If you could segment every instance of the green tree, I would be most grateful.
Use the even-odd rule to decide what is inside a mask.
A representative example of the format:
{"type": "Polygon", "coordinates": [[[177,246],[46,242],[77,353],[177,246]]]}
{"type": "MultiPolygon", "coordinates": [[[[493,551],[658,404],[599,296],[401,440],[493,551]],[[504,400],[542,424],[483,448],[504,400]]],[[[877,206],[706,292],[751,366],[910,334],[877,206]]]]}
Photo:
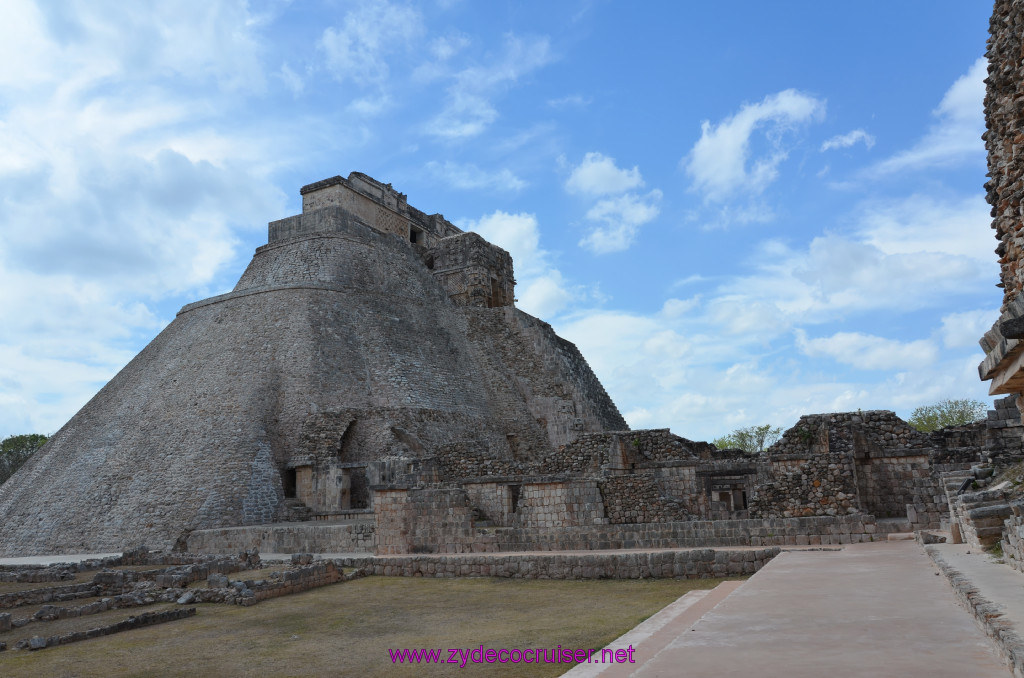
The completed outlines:
{"type": "Polygon", "coordinates": [[[935,404],[916,408],[912,413],[908,421],[910,425],[923,432],[930,432],[949,426],[966,425],[980,420],[985,417],[988,407],[985,403],[972,399],[945,399],[935,404]]]}
{"type": "Polygon", "coordinates": [[[759,426],[753,426],[737,429],[730,434],[714,440],[713,444],[720,449],[735,448],[741,449],[750,454],[759,454],[778,441],[782,434],[782,427],[773,427],[766,424],[759,426]]]}
{"type": "Polygon", "coordinates": [[[28,458],[47,441],[48,437],[40,434],[24,434],[10,436],[0,441],[0,484],[9,479],[28,458]]]}

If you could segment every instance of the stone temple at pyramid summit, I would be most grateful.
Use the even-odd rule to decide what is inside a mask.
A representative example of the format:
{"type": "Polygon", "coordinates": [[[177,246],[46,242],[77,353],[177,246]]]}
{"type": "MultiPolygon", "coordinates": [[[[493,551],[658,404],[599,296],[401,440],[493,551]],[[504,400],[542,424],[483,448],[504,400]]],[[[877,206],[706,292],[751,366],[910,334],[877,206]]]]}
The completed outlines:
{"type": "Polygon", "coordinates": [[[632,431],[579,351],[546,323],[514,307],[513,261],[506,251],[436,215],[425,215],[389,185],[355,172],[302,187],[302,214],[269,223],[268,243],[258,249],[232,292],[186,305],[176,318],[0,488],[0,556],[103,552],[136,546],[204,552],[260,551],[385,554],[727,545],[828,544],[871,540],[888,532],[937,526],[947,517],[949,476],[965,472],[981,458],[1021,454],[1020,417],[1012,403],[1003,403],[989,422],[924,435],[885,410],[806,416],[765,454],[752,455],[682,438],[664,429],[632,431]]]}

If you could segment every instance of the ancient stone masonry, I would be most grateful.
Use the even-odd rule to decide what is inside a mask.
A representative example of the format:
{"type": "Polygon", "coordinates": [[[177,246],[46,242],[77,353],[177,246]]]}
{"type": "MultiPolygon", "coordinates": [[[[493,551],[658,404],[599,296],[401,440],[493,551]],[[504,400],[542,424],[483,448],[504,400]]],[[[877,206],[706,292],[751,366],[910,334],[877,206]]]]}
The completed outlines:
{"type": "Polygon", "coordinates": [[[512,305],[514,300],[514,284],[512,260],[508,253],[492,245],[476,233],[464,233],[441,239],[425,253],[426,264],[434,273],[448,293],[449,297],[459,305],[490,308],[512,305]]]}
{"type": "Polygon", "coordinates": [[[302,187],[303,213],[268,225],[268,244],[259,248],[232,292],[184,306],[173,322],[119,373],[0,490],[0,555],[115,550],[141,540],[166,548],[197,530],[268,524],[285,520],[372,520],[375,485],[433,482],[446,446],[470,448],[497,463],[540,459],[584,433],[626,428],[625,422],[577,349],[541,321],[515,308],[512,262],[506,251],[408,205],[405,195],[359,172],[302,187]]]}
{"type": "Polygon", "coordinates": [[[984,423],[984,445],[987,461],[1003,466],[1024,461],[1024,427],[1021,420],[1021,414],[1016,405],[1015,396],[1011,395],[994,401],[994,409],[989,411],[987,419],[984,423]]]}
{"type": "Polygon", "coordinates": [[[830,515],[863,512],[883,518],[907,517],[908,507],[913,507],[915,522],[936,526],[945,509],[945,500],[932,466],[936,464],[965,467],[978,460],[982,441],[976,431],[962,428],[929,435],[917,431],[888,411],[861,412],[803,416],[767,454],[774,480],[761,486],[751,509],[752,515],[771,516],[830,515]],[[974,446],[962,447],[973,441],[974,446]]]}
{"type": "Polygon", "coordinates": [[[275,552],[469,553],[482,551],[737,545],[826,544],[868,540],[892,528],[875,517],[935,528],[948,512],[943,473],[961,471],[980,459],[1021,454],[1021,440],[1008,433],[1006,405],[986,424],[921,435],[888,411],[805,416],[766,454],[752,455],[682,438],[665,429],[632,431],[577,348],[544,322],[514,307],[514,265],[507,252],[443,219],[416,210],[393,187],[356,172],[302,187],[303,213],[268,224],[268,244],[259,247],[232,292],[185,305],[174,320],[0,489],[0,555],[115,550],[144,539],[153,546],[213,553],[257,548],[275,552]]]}
{"type": "Polygon", "coordinates": [[[753,574],[780,552],[777,547],[752,550],[736,551],[705,549],[669,552],[608,554],[524,555],[499,557],[487,556],[468,557],[464,556],[396,556],[370,559],[353,557],[338,559],[343,566],[364,568],[369,573],[380,576],[416,576],[442,578],[483,576],[521,579],[688,578],[720,577],[753,574]]]}
{"type": "Polygon", "coordinates": [[[446,446],[437,458],[434,483],[413,487],[395,485],[378,487],[375,533],[377,553],[428,552],[451,553],[502,550],[657,547],[686,544],[846,543],[872,539],[886,530],[936,528],[947,518],[948,506],[944,476],[964,472],[987,455],[1002,453],[997,437],[994,448],[986,448],[989,428],[984,423],[921,434],[887,410],[803,416],[764,456],[717,450],[713,445],[685,440],[664,429],[582,434],[543,459],[496,461],[471,444],[446,446]],[[769,527],[772,520],[801,521],[814,519],[822,524],[794,522],[769,527]],[[876,529],[875,517],[894,520],[876,529]]]}
{"type": "Polygon", "coordinates": [[[978,369],[982,380],[991,380],[990,394],[1019,394],[1024,388],[1024,270],[1024,205],[1021,200],[1024,195],[1024,85],[1024,54],[1021,49],[1024,32],[1024,5],[1018,0],[996,0],[990,23],[987,56],[989,62],[985,103],[986,131],[983,136],[988,154],[987,200],[991,206],[992,225],[998,244],[996,251],[1001,269],[999,287],[1004,288],[999,319],[980,341],[986,357],[978,369]]]}

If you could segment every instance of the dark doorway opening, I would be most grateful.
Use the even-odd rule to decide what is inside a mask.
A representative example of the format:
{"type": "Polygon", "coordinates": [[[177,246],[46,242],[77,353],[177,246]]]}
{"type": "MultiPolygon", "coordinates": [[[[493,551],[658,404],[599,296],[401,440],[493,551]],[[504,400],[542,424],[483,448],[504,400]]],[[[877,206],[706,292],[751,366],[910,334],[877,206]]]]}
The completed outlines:
{"type": "Polygon", "coordinates": [[[283,489],[285,498],[296,498],[296,469],[290,468],[283,471],[282,475],[283,489]]]}

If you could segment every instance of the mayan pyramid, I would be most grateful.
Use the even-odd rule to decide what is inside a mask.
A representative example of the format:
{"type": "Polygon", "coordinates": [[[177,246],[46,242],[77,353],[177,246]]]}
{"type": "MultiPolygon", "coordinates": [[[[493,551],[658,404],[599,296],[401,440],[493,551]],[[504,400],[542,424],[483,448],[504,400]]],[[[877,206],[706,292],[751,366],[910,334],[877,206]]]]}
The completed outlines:
{"type": "Polygon", "coordinates": [[[0,555],[118,550],[141,542],[166,549],[189,530],[329,516],[347,510],[370,510],[370,488],[381,483],[430,481],[430,461],[443,445],[466,445],[496,459],[536,459],[584,432],[627,429],[624,420],[574,345],[556,336],[549,325],[515,308],[512,260],[507,252],[435,215],[427,215],[406,204],[406,196],[360,172],[304,186],[302,214],[270,223],[268,244],[259,248],[232,292],[186,305],[169,325],[77,413],[11,480],[0,487],[0,555]]]}

